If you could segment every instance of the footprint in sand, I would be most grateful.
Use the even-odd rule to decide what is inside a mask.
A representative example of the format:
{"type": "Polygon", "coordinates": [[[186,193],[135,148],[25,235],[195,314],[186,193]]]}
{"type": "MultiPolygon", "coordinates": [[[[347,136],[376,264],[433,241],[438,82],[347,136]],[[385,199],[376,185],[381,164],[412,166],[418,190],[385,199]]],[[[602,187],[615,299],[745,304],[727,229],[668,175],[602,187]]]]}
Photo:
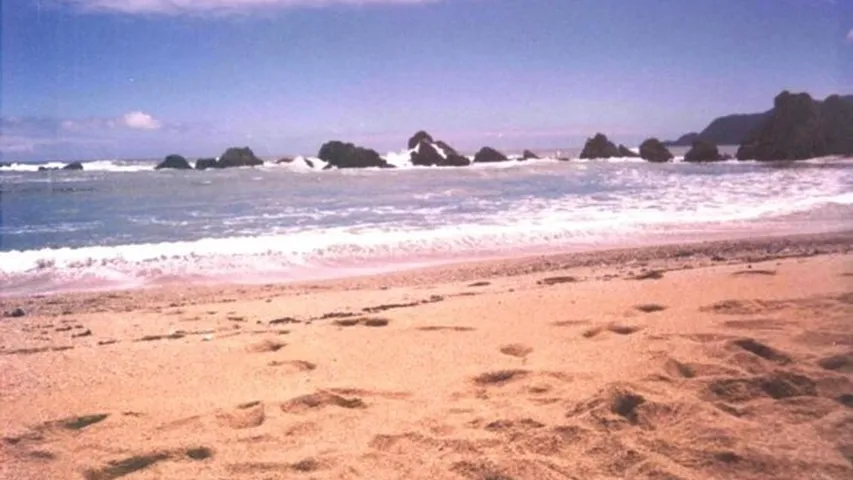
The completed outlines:
{"type": "Polygon", "coordinates": [[[301,321],[296,319],[292,317],[283,317],[277,318],[266,322],[270,325],[293,324],[301,323],[301,321]]]}
{"type": "Polygon", "coordinates": [[[518,380],[527,376],[531,373],[527,370],[517,369],[510,369],[506,370],[500,370],[481,374],[473,378],[473,382],[478,385],[485,386],[501,386],[513,381],[518,380]]]}
{"type": "MultiPolygon", "coordinates": [[[[329,467],[328,463],[319,461],[312,458],[307,458],[294,463],[274,462],[245,462],[230,464],[226,467],[229,473],[233,475],[249,475],[269,473],[281,473],[289,470],[301,473],[312,473],[329,467]]],[[[274,478],[265,475],[263,478],[274,478]]]]}
{"type": "Polygon", "coordinates": [[[777,311],[786,307],[782,302],[776,302],[756,300],[731,299],[717,302],[713,304],[699,308],[700,311],[728,315],[749,315],[777,311]]]}
{"type": "Polygon", "coordinates": [[[299,360],[289,360],[287,361],[270,361],[267,365],[271,367],[286,367],[287,370],[295,372],[301,372],[315,370],[317,367],[317,365],[311,362],[299,360]]]}
{"type": "Polygon", "coordinates": [[[370,317],[368,318],[348,318],[336,320],[334,324],[341,327],[351,327],[359,325],[369,327],[382,327],[386,326],[390,323],[389,319],[377,317],[370,317]]]}
{"type": "Polygon", "coordinates": [[[786,326],[790,325],[790,322],[772,319],[760,318],[762,319],[734,320],[724,322],[723,325],[730,328],[752,330],[783,330],[786,326]]]}
{"type": "Polygon", "coordinates": [[[161,451],[132,456],[118,460],[114,460],[99,468],[85,470],[82,477],[86,480],[112,480],[132,474],[146,469],[158,463],[169,460],[178,461],[188,458],[195,461],[203,461],[213,456],[213,451],[206,447],[193,447],[188,449],[179,451],[161,451]]]}
{"type": "Polygon", "coordinates": [[[708,384],[708,391],[715,398],[729,402],[736,403],[746,402],[764,397],[769,397],[777,400],[782,399],[801,396],[817,396],[817,383],[808,376],[784,371],[753,377],[733,377],[716,379],[708,384]]]}
{"type": "Polygon", "coordinates": [[[791,357],[769,346],[751,338],[744,338],[730,342],[733,346],[744,350],[765,359],[781,365],[784,365],[792,363],[791,357]]]}
{"type": "Polygon", "coordinates": [[[286,413],[304,413],[312,410],[316,410],[332,406],[347,409],[359,409],[366,408],[366,405],[361,398],[356,397],[348,398],[334,393],[330,391],[319,391],[312,394],[298,396],[280,405],[281,410],[286,413]]]}
{"type": "Polygon", "coordinates": [[[552,323],[553,326],[562,327],[578,326],[583,325],[590,323],[590,320],[565,320],[563,321],[557,321],[552,323]]]}
{"type": "Polygon", "coordinates": [[[579,281],[576,277],[570,276],[559,276],[555,277],[551,277],[545,278],[537,282],[537,284],[542,285],[549,286],[567,283],[574,283],[579,281]]]}
{"type": "Polygon", "coordinates": [[[621,335],[630,335],[640,331],[644,327],[633,325],[625,325],[612,323],[607,325],[590,328],[582,333],[583,337],[588,338],[593,338],[604,332],[609,332],[621,335]]]}
{"type": "Polygon", "coordinates": [[[286,343],[280,342],[273,340],[268,339],[248,346],[247,349],[248,351],[254,353],[264,353],[275,352],[286,346],[286,343]]]}
{"type": "Polygon", "coordinates": [[[533,348],[519,343],[514,344],[510,344],[500,347],[499,351],[503,354],[520,358],[525,358],[533,352],[533,348]]]}
{"type": "Polygon", "coordinates": [[[423,326],[421,327],[417,327],[417,330],[422,331],[432,332],[437,331],[446,331],[465,332],[469,332],[477,330],[473,327],[461,326],[423,326]]]}
{"type": "Polygon", "coordinates": [[[645,304],[636,305],[634,308],[639,311],[646,313],[650,313],[659,312],[667,309],[667,307],[662,305],[653,303],[645,304]]]}
{"type": "Polygon", "coordinates": [[[818,365],[823,369],[845,373],[853,373],[853,351],[844,354],[840,354],[826,357],[818,361],[818,365]]]}
{"type": "Polygon", "coordinates": [[[750,269],[744,270],[733,272],[731,276],[775,276],[777,272],[774,270],[750,269]]]}
{"type": "Polygon", "coordinates": [[[635,276],[631,277],[634,280],[655,280],[660,279],[664,277],[664,272],[659,270],[652,270],[645,272],[635,276]]]}
{"type": "Polygon", "coordinates": [[[187,335],[183,332],[179,331],[173,333],[161,335],[147,335],[135,340],[135,342],[146,342],[164,340],[172,340],[184,338],[187,335]]]}
{"type": "Polygon", "coordinates": [[[264,404],[259,401],[254,401],[239,405],[231,411],[219,413],[216,417],[220,424],[233,429],[245,429],[260,426],[264,422],[266,417],[264,404]]]}

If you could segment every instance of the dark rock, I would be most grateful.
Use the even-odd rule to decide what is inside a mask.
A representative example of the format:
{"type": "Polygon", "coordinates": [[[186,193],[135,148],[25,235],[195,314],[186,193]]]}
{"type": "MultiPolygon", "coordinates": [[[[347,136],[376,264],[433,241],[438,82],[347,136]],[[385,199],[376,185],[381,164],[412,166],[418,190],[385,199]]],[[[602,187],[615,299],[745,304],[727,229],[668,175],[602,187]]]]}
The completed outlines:
{"type": "Polygon", "coordinates": [[[722,160],[721,156],[716,145],[705,140],[698,139],[693,142],[692,148],[684,155],[684,161],[689,162],[714,162],[722,160]]]}
{"type": "Polygon", "coordinates": [[[293,158],[287,157],[283,157],[276,161],[276,164],[289,164],[293,162],[294,160],[293,158]]]}
{"type": "Polygon", "coordinates": [[[356,146],[351,143],[345,143],[338,141],[331,141],[324,144],[321,148],[318,154],[318,158],[328,163],[327,168],[367,168],[371,167],[388,168],[394,168],[389,164],[374,150],[356,146]]]}
{"type": "Polygon", "coordinates": [[[667,149],[665,145],[656,138],[647,138],[640,146],[639,153],[640,151],[640,157],[650,162],[658,163],[669,162],[674,158],[673,154],[667,149]]]}
{"type": "Polygon", "coordinates": [[[195,168],[197,170],[205,170],[211,168],[217,168],[217,163],[216,159],[212,158],[201,158],[196,161],[195,168]]]}
{"type": "Polygon", "coordinates": [[[465,157],[458,154],[458,152],[446,143],[442,141],[435,142],[427,132],[419,131],[410,139],[408,144],[410,150],[415,150],[410,153],[410,158],[413,165],[424,166],[467,166],[471,162],[465,157]]]}
{"type": "Polygon", "coordinates": [[[189,163],[186,158],[180,155],[173,154],[167,156],[164,160],[155,167],[156,170],[165,169],[191,169],[192,167],[189,163]]]}
{"type": "MultiPolygon", "coordinates": [[[[754,139],[756,133],[773,114],[773,109],[762,113],[742,114],[727,115],[713,120],[705,129],[698,133],[692,132],[687,134],[672,142],[663,142],[668,146],[690,146],[695,139],[701,138],[719,145],[742,145],[754,139]]],[[[853,105],[853,95],[843,96],[833,95],[825,100],[823,108],[836,109],[844,104],[853,105]]],[[[837,153],[830,147],[830,154],[841,154],[851,151],[852,148],[837,153]]],[[[842,122],[828,121],[832,125],[846,125],[842,122]]],[[[824,110],[824,116],[831,117],[833,114],[824,110]]],[[[833,145],[833,141],[829,140],[829,145],[833,145]]],[[[827,131],[828,137],[832,135],[827,131]]],[[[852,125],[848,120],[847,125],[852,125]]]]}
{"type": "Polygon", "coordinates": [[[418,144],[422,142],[431,143],[435,143],[431,135],[426,132],[422,130],[419,131],[408,140],[408,149],[414,149],[418,144]]]}
{"type": "Polygon", "coordinates": [[[315,168],[315,166],[314,162],[309,159],[305,158],[303,158],[304,162],[307,166],[311,168],[315,168]]]}
{"type": "Polygon", "coordinates": [[[444,159],[430,141],[421,141],[412,148],[415,150],[411,152],[410,157],[412,164],[418,166],[434,166],[443,164],[444,159]]]}
{"type": "Polygon", "coordinates": [[[849,155],[853,154],[853,96],[841,97],[837,95],[831,95],[825,99],[821,107],[821,111],[825,130],[825,136],[828,155],[849,155]]]}
{"type": "Polygon", "coordinates": [[[7,312],[5,312],[3,316],[5,317],[14,318],[18,318],[23,317],[27,314],[26,313],[22,308],[16,308],[11,311],[7,312]]]}
{"type": "Polygon", "coordinates": [[[440,140],[435,142],[435,145],[443,150],[446,154],[450,155],[454,155],[461,156],[455,149],[443,141],[440,140]]]}
{"type": "Polygon", "coordinates": [[[618,155],[619,157],[628,158],[637,158],[641,156],[628,148],[623,145],[620,144],[617,149],[618,151],[618,155]]]}
{"type": "Polygon", "coordinates": [[[459,152],[443,141],[439,140],[434,144],[438,147],[442,149],[446,156],[444,163],[445,166],[470,166],[471,160],[464,156],[458,153],[459,152]]]}
{"type": "Polygon", "coordinates": [[[256,166],[263,165],[263,161],[257,157],[249,147],[238,148],[236,147],[230,147],[219,158],[216,163],[217,168],[228,168],[235,167],[256,166]]]}
{"type": "Polygon", "coordinates": [[[37,170],[37,171],[41,172],[48,171],[54,171],[58,169],[55,167],[51,167],[39,166],[37,170]]]}
{"type": "Polygon", "coordinates": [[[800,160],[824,155],[828,152],[820,107],[807,93],[793,94],[784,90],[774,100],[774,107],[769,116],[762,124],[739,149],[737,156],[740,160],[751,159],[763,161],[782,160],[800,160]]]}
{"type": "Polygon", "coordinates": [[[699,138],[700,134],[696,132],[691,132],[681,136],[677,140],[671,141],[666,141],[662,142],[664,146],[691,146],[693,141],[699,138]]]}
{"type": "Polygon", "coordinates": [[[82,171],[84,168],[81,162],[72,162],[62,167],[62,170],[67,170],[82,171]]]}
{"type": "Polygon", "coordinates": [[[540,157],[538,156],[533,152],[529,150],[524,150],[522,156],[521,160],[539,159],[540,157]]]}
{"type": "Polygon", "coordinates": [[[580,158],[585,159],[610,158],[619,156],[619,151],[615,144],[609,141],[606,135],[598,133],[595,136],[587,140],[583,150],[580,155],[580,158]]]}
{"type": "Polygon", "coordinates": [[[455,167],[463,166],[467,166],[471,164],[471,160],[464,156],[460,155],[456,153],[447,153],[447,157],[443,160],[443,166],[457,166],[455,167]]]}
{"type": "Polygon", "coordinates": [[[482,147],[476,154],[474,158],[474,163],[491,163],[507,161],[509,160],[505,155],[498,151],[490,147],[482,147]]]}
{"type": "Polygon", "coordinates": [[[775,161],[800,160],[829,155],[853,155],[853,96],[843,96],[833,95],[821,102],[813,100],[807,93],[793,94],[784,90],[774,100],[774,107],[766,121],[738,148],[737,159],[744,160],[775,161]]]}
{"type": "Polygon", "coordinates": [[[695,140],[702,139],[720,145],[738,145],[745,141],[769,116],[770,111],[761,113],[728,115],[714,119],[705,129],[698,133],[692,132],[682,136],[678,140],[664,143],[668,146],[691,146],[695,140]]]}

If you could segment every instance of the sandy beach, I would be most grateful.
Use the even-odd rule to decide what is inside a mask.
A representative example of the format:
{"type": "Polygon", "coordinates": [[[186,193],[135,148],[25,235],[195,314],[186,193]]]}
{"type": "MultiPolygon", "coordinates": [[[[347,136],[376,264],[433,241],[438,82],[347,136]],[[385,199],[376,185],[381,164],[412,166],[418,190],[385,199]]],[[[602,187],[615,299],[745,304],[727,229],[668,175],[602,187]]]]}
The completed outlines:
{"type": "Polygon", "coordinates": [[[401,479],[853,479],[853,233],[846,233],[518,258],[307,284],[167,288],[0,299],[0,311],[12,314],[0,319],[0,478],[17,479],[401,479]]]}

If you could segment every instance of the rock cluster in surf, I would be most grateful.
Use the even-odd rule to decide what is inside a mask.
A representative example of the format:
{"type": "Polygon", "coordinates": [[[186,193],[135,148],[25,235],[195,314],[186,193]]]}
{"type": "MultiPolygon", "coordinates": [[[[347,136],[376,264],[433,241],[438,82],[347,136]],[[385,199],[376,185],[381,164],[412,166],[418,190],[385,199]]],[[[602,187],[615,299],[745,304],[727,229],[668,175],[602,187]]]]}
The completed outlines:
{"type": "Polygon", "coordinates": [[[442,141],[435,141],[430,134],[424,131],[419,131],[409,139],[407,146],[410,151],[410,159],[413,165],[420,166],[467,166],[472,162],[466,157],[459,154],[456,150],[446,143],[442,141]]]}
{"type": "MultiPolygon", "coordinates": [[[[671,162],[675,157],[667,147],[673,145],[690,145],[684,157],[685,162],[714,162],[734,158],[719,152],[718,144],[738,144],[737,158],[741,160],[778,161],[799,160],[829,155],[853,155],[853,96],[832,95],[823,101],[816,101],[806,93],[796,94],[784,91],[775,98],[773,109],[760,114],[732,115],[715,119],[703,132],[686,134],[675,142],[663,142],[655,138],[647,138],[640,146],[638,153],[620,144],[616,144],[601,132],[587,140],[580,155],[581,159],[640,158],[653,163],[671,162]]],[[[434,139],[428,132],[420,130],[409,139],[407,145],[410,162],[416,166],[460,167],[478,163],[491,163],[540,158],[533,152],[525,149],[521,157],[510,157],[490,146],[484,146],[471,157],[463,155],[444,141],[434,139]]],[[[322,145],[317,157],[325,163],[323,169],[370,168],[395,168],[393,164],[374,150],[351,143],[335,140],[322,145]]],[[[230,148],[219,158],[197,159],[194,168],[198,170],[264,165],[249,147],[230,148]]],[[[168,155],[156,169],[188,169],[193,168],[187,160],[179,155],[168,155]]],[[[82,169],[82,164],[68,164],[64,169],[82,169]]],[[[305,165],[314,169],[314,163],[308,159],[303,159],[305,165]]],[[[283,159],[275,163],[292,163],[293,159],[283,159]]]]}

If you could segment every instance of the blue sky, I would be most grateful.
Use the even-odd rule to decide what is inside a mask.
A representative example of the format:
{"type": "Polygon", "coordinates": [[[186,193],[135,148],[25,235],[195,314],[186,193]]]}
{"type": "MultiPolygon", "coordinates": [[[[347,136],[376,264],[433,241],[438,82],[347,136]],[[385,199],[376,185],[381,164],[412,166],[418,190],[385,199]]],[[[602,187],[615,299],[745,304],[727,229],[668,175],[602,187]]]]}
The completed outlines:
{"type": "Polygon", "coordinates": [[[635,144],[648,135],[668,138],[702,128],[716,115],[767,110],[781,89],[807,91],[820,98],[832,93],[853,93],[853,0],[28,0],[2,0],[0,59],[0,149],[3,161],[157,157],[176,152],[191,156],[216,155],[229,145],[250,145],[259,155],[314,154],[325,140],[344,139],[384,151],[401,149],[413,131],[424,128],[461,149],[474,149],[486,144],[506,149],[577,146],[598,130],[621,142],[635,144]]]}

